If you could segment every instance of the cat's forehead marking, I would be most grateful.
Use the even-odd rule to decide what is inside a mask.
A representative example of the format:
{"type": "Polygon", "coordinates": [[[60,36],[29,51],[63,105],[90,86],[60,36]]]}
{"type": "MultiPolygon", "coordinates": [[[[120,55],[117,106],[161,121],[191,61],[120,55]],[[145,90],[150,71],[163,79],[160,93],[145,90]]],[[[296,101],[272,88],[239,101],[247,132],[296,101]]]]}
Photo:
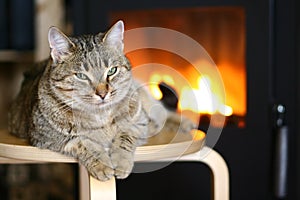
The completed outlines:
{"type": "Polygon", "coordinates": [[[100,51],[95,51],[91,52],[88,56],[88,60],[89,60],[90,67],[95,68],[99,68],[97,67],[103,68],[101,67],[106,67],[107,62],[105,57],[98,52],[100,51]]]}
{"type": "Polygon", "coordinates": [[[93,51],[98,45],[96,41],[94,36],[92,35],[80,35],[82,36],[72,37],[71,38],[71,39],[77,46],[80,52],[81,51],[85,55],[89,52],[93,51]]]}
{"type": "Polygon", "coordinates": [[[93,69],[97,70],[111,67],[111,65],[115,65],[116,58],[116,54],[100,42],[100,44],[95,35],[84,35],[75,39],[77,39],[77,41],[75,42],[79,43],[79,48],[81,52],[82,57],[81,55],[82,68],[86,71],[93,69]]]}
{"type": "Polygon", "coordinates": [[[109,63],[108,59],[101,59],[101,60],[104,65],[104,67],[107,67],[105,68],[109,67],[109,63]]]}
{"type": "Polygon", "coordinates": [[[86,63],[83,63],[83,66],[86,71],[89,71],[89,67],[88,63],[84,62],[86,63]]]}

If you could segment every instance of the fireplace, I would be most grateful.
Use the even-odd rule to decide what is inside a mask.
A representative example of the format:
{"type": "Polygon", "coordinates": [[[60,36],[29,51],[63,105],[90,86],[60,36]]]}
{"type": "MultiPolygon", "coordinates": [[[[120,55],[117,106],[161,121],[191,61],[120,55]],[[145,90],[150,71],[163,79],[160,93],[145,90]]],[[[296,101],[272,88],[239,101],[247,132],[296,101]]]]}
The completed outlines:
{"type": "MultiPolygon", "coordinates": [[[[149,88],[154,97],[167,102],[171,109],[176,109],[196,121],[199,117],[199,129],[206,130],[208,139],[207,145],[213,147],[223,155],[229,166],[231,177],[231,199],[237,200],[268,199],[279,198],[277,188],[282,183],[285,190],[283,199],[296,199],[297,191],[297,175],[297,168],[294,161],[296,157],[296,131],[300,129],[296,124],[296,108],[300,108],[296,102],[298,86],[289,87],[296,84],[296,47],[294,43],[296,36],[294,26],[295,14],[293,0],[281,2],[275,0],[263,1],[229,0],[212,0],[190,1],[186,2],[174,1],[129,2],[117,1],[113,5],[90,0],[86,1],[73,1],[73,9],[79,11],[84,8],[82,15],[73,14],[74,34],[94,33],[104,30],[118,19],[123,19],[127,31],[143,27],[158,27],[173,30],[186,35],[201,44],[215,63],[207,62],[200,59],[193,62],[173,52],[164,49],[146,48],[127,52],[127,55],[134,67],[133,72],[145,82],[150,83],[149,88]],[[286,109],[285,118],[286,124],[289,128],[288,142],[288,175],[284,183],[274,178],[279,173],[276,160],[281,152],[277,149],[279,127],[273,124],[277,116],[272,109],[277,103],[285,105],[286,109]],[[223,91],[217,89],[215,77],[193,70],[195,62],[206,68],[213,68],[217,70],[222,80],[223,91]],[[174,71],[179,72],[189,83],[188,87],[178,78],[174,71]],[[139,68],[148,63],[153,63],[144,74],[139,68]],[[190,104],[189,99],[193,99],[197,106],[190,104]],[[217,107],[211,106],[211,102],[218,102],[217,107]],[[217,133],[222,133],[216,137],[217,133]]],[[[132,199],[136,195],[140,197],[149,191],[152,187],[161,192],[162,199],[184,199],[186,195],[180,196],[180,193],[188,193],[191,199],[202,198],[209,198],[207,180],[209,183],[208,169],[200,164],[188,163],[175,163],[161,171],[145,174],[133,174],[128,180],[118,182],[119,191],[125,199],[132,199]],[[165,191],[174,192],[170,197],[162,195],[165,191]],[[179,188],[183,184],[191,184],[179,188]],[[162,180],[160,185],[157,180],[162,180]],[[203,182],[198,181],[203,178],[203,182]]],[[[164,37],[162,41],[169,45],[176,43],[171,37],[164,37]]],[[[151,42],[152,38],[146,34],[141,36],[143,41],[151,42]]],[[[127,40],[125,35],[125,48],[132,40],[127,40]]],[[[175,48],[184,48],[184,44],[179,44],[175,48]]]]}
{"type": "MultiPolygon", "coordinates": [[[[245,54],[245,10],[241,7],[219,7],[215,8],[208,7],[196,8],[158,9],[131,11],[115,11],[110,14],[111,21],[115,21],[122,18],[126,24],[127,30],[137,29],[143,27],[160,27],[177,31],[189,37],[204,48],[211,57],[214,62],[210,62],[210,59],[202,55],[203,53],[199,51],[199,57],[188,60],[180,55],[173,53],[180,49],[187,48],[180,45],[180,36],[171,38],[164,30],[157,30],[157,37],[153,37],[153,32],[145,32],[135,35],[135,39],[142,40],[146,43],[160,43],[159,46],[171,48],[166,50],[150,48],[144,48],[133,51],[127,51],[127,56],[135,68],[147,64],[143,69],[133,70],[135,77],[149,84],[149,90],[157,100],[161,100],[163,96],[168,99],[159,88],[159,84],[162,83],[177,95],[175,95],[178,99],[177,110],[185,113],[192,112],[189,117],[194,119],[194,121],[198,121],[196,113],[200,116],[200,125],[207,126],[207,119],[212,115],[222,115],[227,117],[225,124],[242,128],[245,126],[246,105],[246,77],[245,54]],[[219,79],[214,73],[218,73],[221,77],[221,82],[219,79]]],[[[223,123],[216,121],[221,118],[214,117],[211,122],[213,126],[223,127],[223,123]]],[[[132,38],[126,37],[125,31],[125,44],[129,45],[133,42],[132,38]]]]}

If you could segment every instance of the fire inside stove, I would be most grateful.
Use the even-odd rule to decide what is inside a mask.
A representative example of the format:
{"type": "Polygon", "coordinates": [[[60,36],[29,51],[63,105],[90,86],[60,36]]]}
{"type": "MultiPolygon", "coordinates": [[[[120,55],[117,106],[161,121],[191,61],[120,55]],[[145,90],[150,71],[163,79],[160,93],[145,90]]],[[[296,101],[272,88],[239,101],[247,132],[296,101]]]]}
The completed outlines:
{"type": "MultiPolygon", "coordinates": [[[[135,76],[144,81],[149,83],[149,90],[156,99],[164,101],[170,108],[187,114],[192,113],[196,116],[200,116],[200,126],[211,122],[211,116],[224,116],[226,126],[233,126],[241,128],[245,127],[245,116],[247,112],[246,97],[245,33],[245,16],[243,8],[237,7],[208,7],[206,8],[162,9],[152,10],[126,11],[120,11],[111,13],[112,22],[123,18],[127,30],[144,27],[161,27],[175,30],[192,38],[200,44],[204,48],[214,61],[215,65],[200,58],[196,61],[197,65],[207,68],[212,68],[216,67],[221,77],[225,92],[225,102],[223,92],[217,84],[219,84],[217,80],[208,74],[195,71],[195,67],[185,59],[171,52],[165,50],[150,48],[140,49],[126,53],[133,66],[138,70],[133,70],[135,76]],[[143,65],[148,65],[142,71],[136,68],[143,65]],[[178,72],[183,77],[178,79],[178,72]],[[187,78],[189,84],[186,83],[187,78]]],[[[168,38],[164,38],[160,41],[169,44],[176,44],[177,41],[173,41],[168,38]]],[[[144,35],[142,40],[151,42],[151,37],[144,35]]],[[[221,125],[216,120],[212,124],[217,127],[221,125]]],[[[125,46],[128,43],[135,41],[125,41],[125,46]]]]}

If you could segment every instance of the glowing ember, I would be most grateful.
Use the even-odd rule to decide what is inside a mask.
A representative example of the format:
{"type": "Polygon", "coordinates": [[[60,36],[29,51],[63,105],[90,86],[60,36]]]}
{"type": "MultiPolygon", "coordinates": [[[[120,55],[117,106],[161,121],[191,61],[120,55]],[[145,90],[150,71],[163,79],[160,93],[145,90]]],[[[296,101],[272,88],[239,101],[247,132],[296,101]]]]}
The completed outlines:
{"type": "Polygon", "coordinates": [[[191,135],[192,135],[194,141],[203,140],[205,137],[205,133],[204,132],[200,130],[195,130],[195,129],[191,131],[191,135]]]}

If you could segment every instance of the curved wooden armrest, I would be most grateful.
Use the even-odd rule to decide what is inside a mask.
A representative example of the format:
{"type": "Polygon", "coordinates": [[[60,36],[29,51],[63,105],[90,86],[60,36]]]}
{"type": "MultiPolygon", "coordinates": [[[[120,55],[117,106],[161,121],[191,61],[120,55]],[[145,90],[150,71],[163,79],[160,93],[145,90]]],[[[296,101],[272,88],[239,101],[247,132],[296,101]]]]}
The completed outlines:
{"type": "MultiPolygon", "coordinates": [[[[150,161],[154,160],[167,158],[172,157],[178,157],[199,151],[203,147],[205,140],[205,135],[202,131],[197,131],[198,136],[196,140],[192,134],[185,134],[169,132],[162,132],[148,139],[148,143],[144,145],[137,148],[135,154],[135,161],[150,161]]],[[[29,162],[54,162],[73,163],[78,161],[71,157],[66,156],[46,149],[40,149],[29,145],[27,140],[18,138],[10,134],[9,134],[7,130],[0,130],[0,157],[12,159],[21,160],[29,162]]]]}

